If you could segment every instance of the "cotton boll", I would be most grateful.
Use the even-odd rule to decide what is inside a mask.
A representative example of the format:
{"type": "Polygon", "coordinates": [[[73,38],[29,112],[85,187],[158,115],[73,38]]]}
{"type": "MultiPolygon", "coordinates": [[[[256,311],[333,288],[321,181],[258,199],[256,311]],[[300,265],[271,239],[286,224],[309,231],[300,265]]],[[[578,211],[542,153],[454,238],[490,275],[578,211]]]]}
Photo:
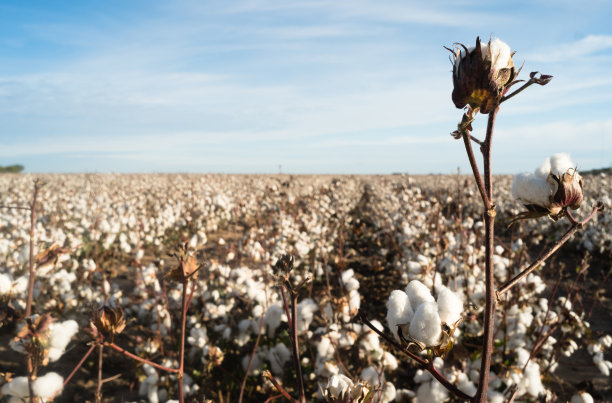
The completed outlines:
{"type": "Polygon", "coordinates": [[[45,400],[53,398],[60,393],[63,387],[64,378],[58,374],[54,372],[50,372],[42,376],[35,379],[32,386],[34,394],[35,395],[45,400]]]}
{"type": "Polygon", "coordinates": [[[461,317],[463,310],[463,304],[459,296],[448,288],[444,287],[439,293],[437,303],[440,320],[450,326],[457,322],[461,317]]]}
{"type": "Polygon", "coordinates": [[[545,389],[541,382],[540,373],[540,369],[538,364],[530,362],[525,369],[524,374],[528,381],[527,391],[531,396],[536,397],[543,393],[545,393],[545,389]]]}
{"type": "Polygon", "coordinates": [[[397,394],[395,386],[390,382],[385,382],[383,388],[381,397],[380,402],[385,403],[391,402],[396,398],[396,394],[397,394]]]}
{"type": "Polygon", "coordinates": [[[410,336],[423,343],[427,346],[434,346],[438,344],[441,336],[441,321],[438,312],[438,305],[434,302],[425,302],[418,307],[411,322],[409,329],[410,336]]]}
{"type": "Polygon", "coordinates": [[[476,386],[470,381],[468,377],[465,373],[462,372],[458,374],[456,382],[457,383],[457,387],[463,392],[471,396],[475,395],[477,390],[476,386]]]}
{"type": "Polygon", "coordinates": [[[414,314],[409,301],[408,296],[404,291],[398,290],[391,291],[391,293],[387,302],[387,315],[386,317],[388,325],[395,338],[399,340],[397,325],[402,325],[402,335],[407,336],[409,324],[414,314]]]}
{"type": "MultiPolygon", "coordinates": [[[[508,67],[509,60],[511,59],[512,53],[510,47],[506,43],[502,41],[498,38],[492,40],[490,45],[491,53],[492,70],[497,71],[508,67]]],[[[485,57],[488,44],[482,44],[483,57],[485,57]]]]}
{"type": "Polygon", "coordinates": [[[410,302],[410,305],[414,311],[419,307],[418,306],[425,302],[434,302],[435,300],[430,291],[423,283],[417,280],[412,280],[407,286],[405,290],[410,302]]]}
{"type": "Polygon", "coordinates": [[[53,323],[50,325],[49,342],[49,350],[48,357],[50,361],[57,361],[63,354],[66,347],[75,333],[78,331],[78,325],[76,321],[72,320],[68,320],[60,323],[53,323]]]}
{"type": "Polygon", "coordinates": [[[359,287],[359,282],[358,280],[354,278],[354,272],[351,268],[342,272],[341,277],[344,288],[348,291],[357,290],[359,287]]]}
{"type": "Polygon", "coordinates": [[[27,377],[21,376],[15,378],[10,382],[2,386],[1,390],[3,395],[16,397],[17,398],[24,398],[29,396],[29,390],[27,377]]]}
{"type": "Polygon", "coordinates": [[[318,306],[312,299],[308,298],[300,302],[297,306],[297,330],[299,334],[303,333],[307,331],[309,326],[313,319],[314,313],[318,310],[318,306]]]}
{"type": "Polygon", "coordinates": [[[270,305],[266,311],[264,318],[264,323],[268,331],[268,336],[271,337],[273,336],[276,330],[280,325],[282,316],[283,314],[283,310],[279,304],[270,305]]]}
{"type": "Polygon", "coordinates": [[[525,204],[535,204],[540,206],[547,207],[551,204],[550,199],[553,193],[553,190],[550,183],[546,179],[538,177],[529,173],[523,173],[515,176],[512,185],[512,196],[518,200],[525,204]]]}
{"type": "Polygon", "coordinates": [[[284,373],[283,369],[284,365],[288,362],[291,357],[291,353],[287,347],[282,343],[278,343],[276,346],[269,350],[268,356],[271,366],[271,370],[274,375],[280,376],[284,373]]]}
{"type": "Polygon", "coordinates": [[[336,399],[348,391],[351,386],[353,386],[353,382],[347,376],[341,374],[333,375],[329,378],[326,388],[326,395],[332,398],[336,399]]]}
{"type": "Polygon", "coordinates": [[[446,400],[448,396],[448,392],[439,382],[435,380],[431,382],[426,382],[421,385],[417,390],[417,402],[422,403],[437,403],[442,402],[446,400]]]}
{"type": "Polygon", "coordinates": [[[588,393],[586,392],[580,392],[577,394],[573,395],[571,399],[571,403],[593,403],[594,401],[593,397],[588,393]]]}
{"type": "Polygon", "coordinates": [[[380,377],[378,372],[375,367],[371,366],[370,366],[363,369],[360,375],[360,379],[361,379],[366,382],[370,385],[372,386],[376,386],[380,384],[380,377]]]}

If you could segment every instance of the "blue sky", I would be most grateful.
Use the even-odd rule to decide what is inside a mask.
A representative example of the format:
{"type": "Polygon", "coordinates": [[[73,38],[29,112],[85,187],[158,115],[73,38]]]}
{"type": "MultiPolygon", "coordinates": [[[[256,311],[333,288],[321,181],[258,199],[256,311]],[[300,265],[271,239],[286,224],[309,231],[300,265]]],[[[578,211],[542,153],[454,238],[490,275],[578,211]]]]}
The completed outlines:
{"type": "MultiPolygon", "coordinates": [[[[609,1],[520,0],[511,2],[441,1],[308,0],[190,1],[8,1],[0,0],[0,165],[22,163],[29,172],[180,172],[277,173],[280,165],[285,173],[449,173],[469,169],[461,143],[448,136],[463,114],[451,102],[452,85],[449,52],[442,47],[458,42],[473,44],[477,35],[499,37],[516,50],[515,64],[524,64],[522,77],[535,70],[556,76],[547,87],[534,87],[501,106],[493,143],[495,173],[529,171],[554,152],[569,152],[582,170],[612,165],[612,5],[609,1]]],[[[482,137],[486,117],[481,116],[473,134],[482,137]]]]}

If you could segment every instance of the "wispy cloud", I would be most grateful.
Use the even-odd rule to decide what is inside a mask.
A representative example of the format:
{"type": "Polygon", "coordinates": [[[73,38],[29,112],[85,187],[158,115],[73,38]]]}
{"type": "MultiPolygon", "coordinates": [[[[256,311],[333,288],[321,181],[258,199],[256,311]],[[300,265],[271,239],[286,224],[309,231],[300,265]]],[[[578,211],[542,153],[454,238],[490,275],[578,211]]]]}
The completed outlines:
{"type": "Polygon", "coordinates": [[[573,42],[559,44],[555,46],[551,46],[525,56],[532,61],[553,62],[566,61],[581,57],[593,55],[603,51],[612,50],[612,35],[589,35],[581,39],[573,42]]]}

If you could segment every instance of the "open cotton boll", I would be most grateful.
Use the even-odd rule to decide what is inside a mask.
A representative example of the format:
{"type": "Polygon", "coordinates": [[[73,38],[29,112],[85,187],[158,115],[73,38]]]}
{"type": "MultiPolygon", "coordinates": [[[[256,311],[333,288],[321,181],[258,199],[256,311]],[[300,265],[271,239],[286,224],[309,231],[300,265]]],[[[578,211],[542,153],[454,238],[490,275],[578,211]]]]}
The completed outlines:
{"type": "Polygon", "coordinates": [[[353,382],[346,376],[342,374],[336,374],[338,375],[333,375],[329,378],[328,383],[325,390],[327,395],[332,398],[336,399],[348,391],[351,386],[353,386],[353,382]]]}
{"type": "Polygon", "coordinates": [[[63,388],[64,378],[58,374],[54,372],[49,372],[43,376],[38,378],[34,380],[33,385],[33,391],[35,395],[44,400],[51,399],[60,393],[63,388]]]}
{"type": "Polygon", "coordinates": [[[50,361],[57,361],[63,354],[66,347],[75,333],[78,331],[78,325],[76,321],[72,320],[68,320],[60,323],[52,323],[50,327],[49,340],[49,350],[48,357],[50,361]]]}
{"type": "Polygon", "coordinates": [[[576,168],[570,157],[568,153],[558,153],[551,156],[550,159],[551,169],[551,173],[556,175],[560,175],[566,173],[570,169],[576,168]]]}
{"type": "Polygon", "coordinates": [[[463,311],[463,304],[460,297],[445,286],[440,292],[437,299],[438,311],[440,318],[440,320],[450,326],[455,323],[461,318],[461,314],[463,311]]]}
{"type": "MultiPolygon", "coordinates": [[[[359,378],[366,382],[371,386],[375,386],[379,385],[380,381],[380,378],[379,373],[376,368],[372,366],[367,366],[369,367],[364,368],[361,373],[359,378]]],[[[384,376],[383,374],[383,378],[384,380],[384,376]]]]}
{"type": "Polygon", "coordinates": [[[534,204],[545,207],[549,206],[551,203],[550,198],[554,190],[549,182],[544,178],[539,177],[529,173],[523,173],[515,176],[512,185],[512,196],[525,204],[534,204]]]}
{"type": "Polygon", "coordinates": [[[409,328],[410,336],[428,346],[434,346],[438,344],[441,336],[441,321],[438,312],[438,305],[434,302],[425,302],[418,307],[414,315],[409,328]]]}
{"type": "Polygon", "coordinates": [[[405,290],[410,302],[410,305],[414,311],[418,308],[418,306],[425,302],[434,302],[435,300],[430,291],[428,287],[421,282],[417,280],[412,280],[407,286],[405,290]]]}
{"type": "Polygon", "coordinates": [[[2,391],[2,395],[8,396],[12,396],[18,398],[24,398],[29,396],[29,392],[28,383],[27,377],[21,376],[15,378],[10,382],[2,386],[1,393],[2,391]]]}
{"type": "Polygon", "coordinates": [[[409,324],[414,314],[407,294],[401,290],[393,290],[390,295],[386,305],[387,309],[387,315],[386,317],[388,325],[395,338],[399,340],[397,325],[402,325],[402,335],[407,336],[409,324]]]}

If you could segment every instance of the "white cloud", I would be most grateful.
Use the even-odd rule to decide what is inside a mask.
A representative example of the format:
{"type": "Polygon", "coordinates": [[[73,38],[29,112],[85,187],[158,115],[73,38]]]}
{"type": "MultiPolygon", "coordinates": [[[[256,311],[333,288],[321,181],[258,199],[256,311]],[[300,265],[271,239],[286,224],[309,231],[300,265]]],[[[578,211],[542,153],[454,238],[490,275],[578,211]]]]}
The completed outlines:
{"type": "Polygon", "coordinates": [[[570,61],[573,59],[592,55],[604,51],[612,49],[612,35],[589,35],[579,40],[568,43],[564,43],[554,46],[547,47],[538,51],[529,54],[524,58],[531,61],[551,62],[570,61]]]}

